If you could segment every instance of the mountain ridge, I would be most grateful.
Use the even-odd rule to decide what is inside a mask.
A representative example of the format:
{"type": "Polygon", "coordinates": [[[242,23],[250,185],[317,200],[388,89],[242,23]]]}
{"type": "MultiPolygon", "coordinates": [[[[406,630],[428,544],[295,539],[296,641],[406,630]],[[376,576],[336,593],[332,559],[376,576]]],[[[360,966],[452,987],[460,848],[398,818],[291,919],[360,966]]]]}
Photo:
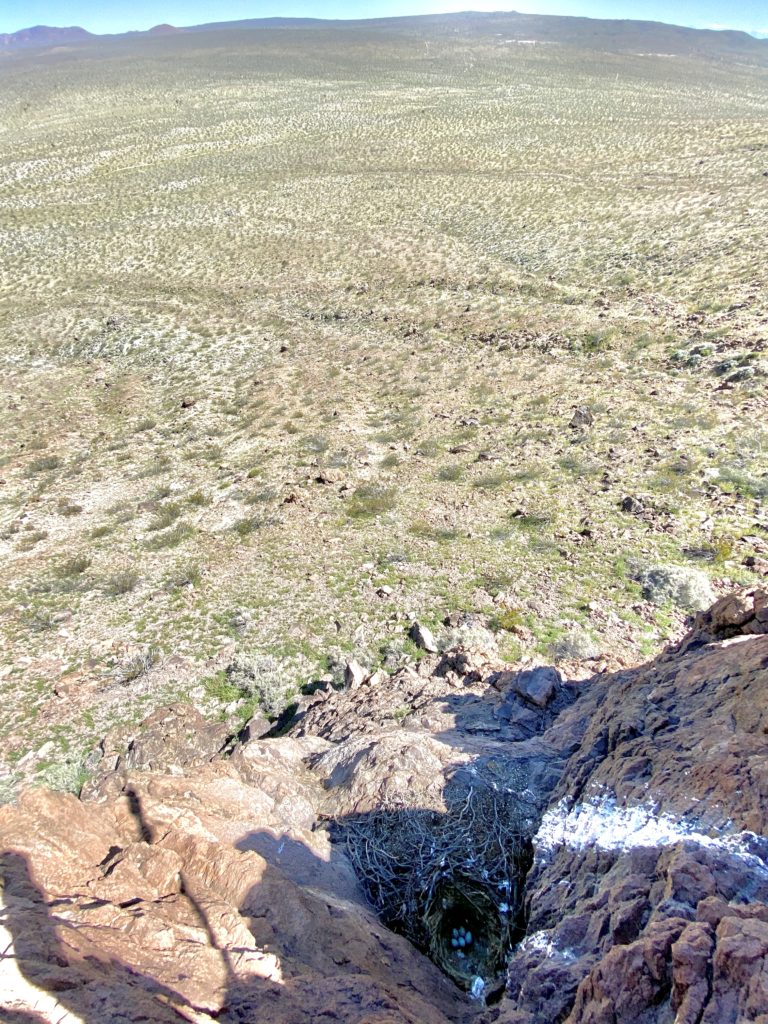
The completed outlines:
{"type": "Polygon", "coordinates": [[[262,29],[388,29],[396,31],[432,31],[452,33],[463,31],[478,35],[499,34],[526,36],[525,42],[559,43],[588,49],[630,52],[639,45],[651,46],[667,55],[708,54],[719,56],[738,53],[768,56],[768,41],[739,30],[691,28],[662,22],[628,19],[595,19],[582,17],[527,14],[516,12],[466,12],[345,20],[331,19],[275,17],[212,22],[180,27],[162,23],[149,29],[111,34],[93,33],[79,26],[61,27],[39,25],[0,35],[0,52],[10,53],[35,49],[49,49],[57,46],[82,44],[95,45],[101,42],[139,39],[169,34],[175,35],[225,31],[252,31],[262,29]]]}

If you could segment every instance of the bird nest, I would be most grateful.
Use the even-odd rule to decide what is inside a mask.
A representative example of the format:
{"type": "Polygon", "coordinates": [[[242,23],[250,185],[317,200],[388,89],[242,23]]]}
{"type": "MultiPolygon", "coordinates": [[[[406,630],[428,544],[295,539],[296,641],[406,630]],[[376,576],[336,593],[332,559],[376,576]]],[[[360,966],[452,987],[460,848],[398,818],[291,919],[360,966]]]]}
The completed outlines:
{"type": "Polygon", "coordinates": [[[534,809],[521,795],[527,782],[517,766],[490,759],[457,769],[444,790],[445,810],[386,808],[336,821],[336,830],[375,909],[388,926],[407,937],[462,987],[469,989],[478,977],[486,981],[502,971],[507,951],[519,932],[524,880],[531,863],[531,827],[534,809]]]}

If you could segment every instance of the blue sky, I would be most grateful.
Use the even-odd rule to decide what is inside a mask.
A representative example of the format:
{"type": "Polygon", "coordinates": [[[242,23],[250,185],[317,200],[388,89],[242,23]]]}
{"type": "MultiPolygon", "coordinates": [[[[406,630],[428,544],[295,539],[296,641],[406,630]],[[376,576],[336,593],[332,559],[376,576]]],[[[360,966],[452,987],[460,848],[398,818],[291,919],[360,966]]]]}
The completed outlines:
{"type": "Polygon", "coordinates": [[[180,25],[268,16],[308,16],[326,18],[353,18],[468,10],[514,10],[530,13],[580,15],[599,18],[636,18],[709,28],[735,28],[768,36],[768,4],[763,0],[620,0],[513,0],[506,4],[487,0],[382,0],[220,0],[216,3],[199,0],[139,0],[129,3],[98,0],[0,0],[0,32],[10,32],[36,24],[58,25],[79,25],[93,32],[118,32],[133,29],[145,29],[162,22],[180,25]]]}

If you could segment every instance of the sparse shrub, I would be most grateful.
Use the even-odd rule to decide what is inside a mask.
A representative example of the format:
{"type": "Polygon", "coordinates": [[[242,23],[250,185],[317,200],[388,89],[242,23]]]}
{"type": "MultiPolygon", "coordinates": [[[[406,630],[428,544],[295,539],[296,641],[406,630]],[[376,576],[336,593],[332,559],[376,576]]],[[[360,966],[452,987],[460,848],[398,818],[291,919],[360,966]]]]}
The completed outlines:
{"type": "Polygon", "coordinates": [[[114,675],[115,681],[122,685],[126,685],[139,679],[160,661],[160,653],[155,647],[150,647],[145,651],[139,652],[115,670],[114,675]]]}
{"type": "Polygon", "coordinates": [[[34,608],[25,615],[24,620],[27,627],[31,632],[38,633],[45,632],[54,628],[57,623],[55,614],[50,608],[34,608]]]}
{"type": "Polygon", "coordinates": [[[465,470],[464,466],[458,463],[447,464],[440,468],[437,473],[437,478],[442,481],[447,482],[457,482],[463,475],[465,470]]]}
{"type": "Polygon", "coordinates": [[[212,463],[221,463],[224,457],[224,451],[221,445],[217,443],[209,443],[201,448],[185,453],[185,457],[196,460],[199,459],[212,463]]]}
{"type": "Polygon", "coordinates": [[[271,655],[240,653],[235,657],[226,670],[227,681],[244,697],[257,699],[259,705],[270,718],[277,718],[287,705],[290,687],[289,683],[286,679],[286,666],[278,659],[271,655]]]}
{"type": "Polygon", "coordinates": [[[48,531],[42,530],[30,530],[21,537],[18,542],[18,546],[19,550],[29,550],[42,540],[48,537],[48,531]]]}
{"type": "Polygon", "coordinates": [[[496,596],[507,591],[515,585],[515,579],[513,575],[502,571],[498,572],[490,570],[479,574],[477,581],[477,586],[485,590],[492,596],[496,596]]]}
{"type": "Polygon", "coordinates": [[[546,475],[546,470],[543,466],[536,464],[529,464],[515,471],[511,475],[511,479],[517,482],[530,482],[541,478],[546,475]]]}
{"type": "Polygon", "coordinates": [[[329,446],[328,439],[321,435],[311,435],[303,439],[302,446],[306,451],[315,454],[321,454],[327,451],[329,446]]]}
{"type": "Polygon", "coordinates": [[[577,625],[573,625],[551,642],[549,649],[555,662],[568,660],[581,661],[596,657],[599,652],[594,642],[584,629],[577,625]]]}
{"type": "Polygon", "coordinates": [[[713,538],[712,544],[713,560],[718,564],[722,564],[728,561],[734,556],[736,548],[736,540],[733,536],[723,535],[719,535],[713,538]]]}
{"type": "Polygon", "coordinates": [[[560,458],[558,461],[559,466],[575,477],[578,478],[593,476],[600,472],[601,467],[596,463],[584,459],[573,453],[568,453],[560,458]]]}
{"type": "Polygon", "coordinates": [[[586,332],[580,337],[576,337],[571,339],[568,346],[572,351],[590,354],[604,351],[610,348],[612,344],[612,332],[608,330],[586,332]]]}
{"type": "Polygon", "coordinates": [[[722,466],[715,482],[725,493],[735,493],[742,496],[760,499],[768,498],[768,475],[759,478],[746,471],[734,466],[722,466]]]}
{"type": "Polygon", "coordinates": [[[497,640],[490,628],[486,628],[480,621],[471,621],[467,623],[446,629],[438,639],[437,644],[442,653],[455,647],[475,648],[491,655],[497,652],[497,640]]]}
{"type": "Polygon", "coordinates": [[[165,581],[165,586],[166,590],[173,591],[189,586],[198,587],[202,581],[202,571],[199,565],[195,563],[187,563],[174,567],[168,574],[165,581]]]}
{"type": "Polygon", "coordinates": [[[167,455],[163,454],[155,457],[149,460],[138,474],[138,478],[150,478],[168,472],[171,466],[171,458],[167,455]]]}
{"type": "Polygon", "coordinates": [[[473,486],[478,489],[492,490],[500,488],[509,481],[509,475],[503,471],[496,471],[481,476],[474,481],[473,486]]]}
{"type": "Polygon", "coordinates": [[[54,455],[40,457],[32,461],[27,468],[27,475],[30,476],[39,474],[45,472],[54,470],[60,467],[61,461],[59,457],[54,455]]]}
{"type": "Polygon", "coordinates": [[[278,497],[279,493],[278,489],[269,487],[248,495],[245,501],[249,504],[254,504],[267,503],[273,501],[278,497]]]}
{"type": "Polygon", "coordinates": [[[233,532],[237,534],[241,539],[245,539],[262,527],[263,523],[262,519],[258,516],[250,516],[237,519],[232,526],[233,532]]]}
{"type": "Polygon", "coordinates": [[[149,531],[155,532],[166,529],[172,525],[182,513],[182,507],[178,503],[172,502],[167,502],[156,511],[152,520],[147,527],[149,531]]]}
{"type": "Polygon", "coordinates": [[[186,499],[188,504],[194,507],[202,508],[210,504],[212,499],[208,494],[201,490],[198,490],[189,494],[186,499]]]}
{"type": "Polygon", "coordinates": [[[146,543],[146,547],[150,550],[159,550],[174,547],[181,543],[185,540],[194,535],[195,531],[193,527],[189,524],[184,522],[180,522],[171,528],[155,534],[146,543]]]}
{"type": "Polygon", "coordinates": [[[510,608],[498,612],[491,617],[488,624],[490,629],[495,632],[504,631],[513,632],[525,626],[525,616],[521,609],[515,608],[510,608]]]}
{"type": "Polygon", "coordinates": [[[44,762],[39,765],[37,771],[37,782],[53,790],[79,795],[90,774],[84,762],[80,759],[65,755],[53,761],[44,762]]]}
{"type": "MultiPolygon", "coordinates": [[[[384,643],[380,649],[382,661],[382,667],[392,674],[405,665],[414,660],[416,649],[415,644],[407,637],[396,636],[384,643]]],[[[342,672],[341,676],[343,680],[343,663],[341,667],[342,672]]]]}
{"type": "Polygon", "coordinates": [[[716,598],[708,578],[703,572],[687,567],[672,565],[659,565],[635,572],[634,578],[640,582],[645,599],[660,606],[668,601],[689,612],[701,611],[710,606],[716,598]]]}
{"type": "Polygon", "coordinates": [[[67,500],[63,500],[58,503],[57,510],[59,514],[65,517],[73,517],[82,513],[84,508],[80,505],[75,503],[71,503],[67,500]]]}
{"type": "Polygon", "coordinates": [[[459,529],[451,527],[437,527],[423,520],[420,520],[413,523],[409,529],[413,535],[427,539],[437,541],[448,541],[457,539],[461,534],[459,529]]]}
{"type": "Polygon", "coordinates": [[[375,517],[393,509],[396,502],[396,492],[394,488],[387,488],[374,484],[365,484],[357,488],[347,502],[347,515],[353,519],[361,519],[375,517]]]}
{"type": "Polygon", "coordinates": [[[91,566],[91,558],[84,554],[78,554],[65,560],[56,567],[56,575],[61,579],[69,579],[77,577],[83,574],[91,566]]]}
{"type": "Polygon", "coordinates": [[[228,704],[241,698],[242,694],[238,687],[229,682],[226,670],[222,670],[213,675],[205,678],[201,680],[201,684],[208,698],[220,704],[228,704]]]}
{"type": "Polygon", "coordinates": [[[114,516],[115,524],[120,525],[128,522],[135,518],[137,510],[128,503],[118,503],[107,511],[114,516]]]}
{"type": "Polygon", "coordinates": [[[139,576],[134,570],[128,569],[122,569],[111,575],[104,583],[104,590],[107,595],[112,596],[121,596],[133,591],[139,582],[139,576]]]}

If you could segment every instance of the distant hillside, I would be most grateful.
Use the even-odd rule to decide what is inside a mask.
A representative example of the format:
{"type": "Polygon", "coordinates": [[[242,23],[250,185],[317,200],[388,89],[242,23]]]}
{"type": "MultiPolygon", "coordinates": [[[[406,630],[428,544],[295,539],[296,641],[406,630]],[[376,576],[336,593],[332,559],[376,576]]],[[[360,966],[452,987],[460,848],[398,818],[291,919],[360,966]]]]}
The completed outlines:
{"type": "Polygon", "coordinates": [[[9,51],[33,48],[49,48],[55,46],[82,42],[99,38],[80,27],[61,27],[35,26],[12,33],[0,34],[0,51],[9,51]]]}
{"type": "Polygon", "coordinates": [[[166,23],[159,24],[148,30],[148,33],[139,33],[142,34],[156,35],[173,34],[178,33],[184,31],[184,30],[166,23]]]}
{"type": "Polygon", "coordinates": [[[458,13],[348,21],[328,21],[310,18],[268,18],[209,23],[181,28],[161,24],[145,32],[133,32],[115,36],[94,35],[79,27],[59,28],[40,26],[0,36],[0,52],[52,47],[64,44],[93,43],[103,40],[170,34],[278,29],[305,29],[352,31],[383,30],[411,35],[497,37],[509,42],[554,44],[604,52],[643,53],[683,56],[707,56],[715,58],[747,59],[768,64],[768,39],[758,39],[744,32],[725,30],[702,30],[650,21],[608,20],[515,13],[488,13],[464,12],[458,13]]]}

